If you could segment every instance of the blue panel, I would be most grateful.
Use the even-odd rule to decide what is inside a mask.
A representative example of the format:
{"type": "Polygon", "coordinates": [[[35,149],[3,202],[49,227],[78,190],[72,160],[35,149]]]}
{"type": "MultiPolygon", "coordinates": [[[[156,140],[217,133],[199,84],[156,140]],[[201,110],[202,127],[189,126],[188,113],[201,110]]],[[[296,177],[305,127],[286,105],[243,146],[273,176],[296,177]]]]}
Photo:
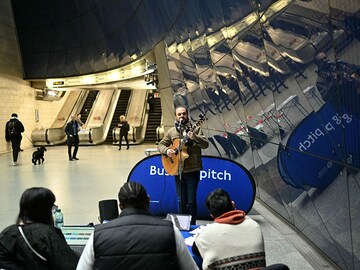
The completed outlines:
{"type": "Polygon", "coordinates": [[[317,112],[309,114],[295,129],[289,137],[285,150],[280,151],[278,159],[281,175],[284,176],[284,181],[297,188],[303,188],[303,186],[307,186],[325,189],[338,175],[344,166],[348,163],[357,166],[359,165],[360,147],[358,138],[360,126],[357,118],[346,113],[339,115],[331,104],[327,103],[317,112]]]}
{"type": "MultiPolygon", "coordinates": [[[[255,197],[255,185],[251,174],[241,165],[233,161],[217,157],[203,156],[203,169],[200,175],[201,179],[198,188],[197,196],[198,210],[198,219],[210,219],[209,214],[205,206],[205,201],[208,194],[217,188],[221,188],[227,191],[236,204],[237,209],[243,209],[246,213],[250,211],[253,205],[255,197]]],[[[144,185],[150,197],[150,209],[153,214],[162,216],[168,213],[177,213],[177,202],[175,188],[175,177],[167,175],[164,170],[161,161],[161,155],[153,155],[142,160],[135,166],[129,175],[128,180],[138,182],[144,185]]]]}

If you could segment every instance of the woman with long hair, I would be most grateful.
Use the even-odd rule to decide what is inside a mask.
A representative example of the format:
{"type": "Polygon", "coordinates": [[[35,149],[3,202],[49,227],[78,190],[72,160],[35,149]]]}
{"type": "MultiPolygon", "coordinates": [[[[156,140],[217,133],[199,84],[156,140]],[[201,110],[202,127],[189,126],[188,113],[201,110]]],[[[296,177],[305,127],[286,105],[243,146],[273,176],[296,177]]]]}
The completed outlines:
{"type": "Polygon", "coordinates": [[[34,187],[25,190],[21,197],[19,205],[20,210],[15,224],[9,226],[0,233],[0,269],[32,269],[43,270],[41,269],[65,270],[76,269],[77,263],[79,258],[67,244],[63,235],[60,229],[54,227],[54,223],[52,211],[56,198],[52,191],[46,188],[40,187],[34,187]]]}

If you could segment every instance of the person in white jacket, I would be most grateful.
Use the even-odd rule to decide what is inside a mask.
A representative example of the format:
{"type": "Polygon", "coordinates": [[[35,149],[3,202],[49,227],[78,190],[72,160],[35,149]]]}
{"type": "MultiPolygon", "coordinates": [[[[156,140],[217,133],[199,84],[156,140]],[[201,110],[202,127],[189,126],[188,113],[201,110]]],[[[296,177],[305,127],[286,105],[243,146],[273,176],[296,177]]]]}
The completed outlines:
{"type": "Polygon", "coordinates": [[[221,189],[217,189],[210,193],[206,200],[206,206],[211,216],[215,221],[211,224],[207,225],[199,234],[196,238],[193,247],[193,253],[202,257],[203,261],[202,266],[203,270],[212,269],[251,269],[255,268],[266,269],[288,269],[287,265],[278,264],[266,267],[264,241],[262,232],[258,223],[246,215],[244,211],[240,210],[236,210],[235,205],[227,192],[221,189]]]}

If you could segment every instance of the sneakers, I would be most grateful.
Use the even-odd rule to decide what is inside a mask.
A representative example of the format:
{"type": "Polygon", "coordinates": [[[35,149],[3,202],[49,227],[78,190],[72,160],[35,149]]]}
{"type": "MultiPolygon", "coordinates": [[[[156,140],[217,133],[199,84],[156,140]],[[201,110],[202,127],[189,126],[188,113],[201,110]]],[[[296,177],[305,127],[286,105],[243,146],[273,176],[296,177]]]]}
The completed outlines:
{"type": "Polygon", "coordinates": [[[79,160],[79,158],[75,157],[73,157],[73,160],[79,160]]]}
{"type": "Polygon", "coordinates": [[[18,165],[17,162],[13,161],[13,166],[17,166],[18,165]]]}

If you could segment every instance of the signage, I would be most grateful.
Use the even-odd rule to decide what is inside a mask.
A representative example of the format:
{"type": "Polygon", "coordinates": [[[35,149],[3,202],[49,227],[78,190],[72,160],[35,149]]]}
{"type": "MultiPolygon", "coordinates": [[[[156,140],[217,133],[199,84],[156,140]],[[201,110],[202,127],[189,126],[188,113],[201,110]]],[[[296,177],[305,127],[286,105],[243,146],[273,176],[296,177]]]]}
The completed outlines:
{"type": "Polygon", "coordinates": [[[53,85],[59,86],[60,85],[64,85],[64,81],[55,81],[54,80],[53,85]]]}
{"type": "Polygon", "coordinates": [[[344,110],[340,114],[330,103],[326,103],[319,111],[310,113],[293,131],[289,137],[285,148],[280,146],[278,154],[278,168],[283,180],[288,184],[296,188],[303,189],[307,186],[321,189],[325,189],[339,174],[346,164],[355,167],[359,167],[360,146],[359,139],[360,121],[356,116],[348,113],[344,110]]]}
{"type": "MultiPolygon", "coordinates": [[[[202,159],[203,165],[203,169],[200,173],[200,180],[197,191],[198,219],[211,219],[205,205],[205,201],[209,193],[218,188],[221,188],[227,191],[232,199],[235,203],[237,209],[241,209],[247,213],[251,210],[255,199],[255,184],[253,178],[246,168],[234,161],[219,157],[203,156],[202,159]]],[[[157,154],[145,158],[136,164],[129,175],[128,180],[141,183],[146,189],[150,197],[150,210],[155,215],[164,216],[168,213],[178,213],[177,201],[175,187],[175,177],[167,174],[164,169],[161,162],[161,155],[157,154]]]]}

